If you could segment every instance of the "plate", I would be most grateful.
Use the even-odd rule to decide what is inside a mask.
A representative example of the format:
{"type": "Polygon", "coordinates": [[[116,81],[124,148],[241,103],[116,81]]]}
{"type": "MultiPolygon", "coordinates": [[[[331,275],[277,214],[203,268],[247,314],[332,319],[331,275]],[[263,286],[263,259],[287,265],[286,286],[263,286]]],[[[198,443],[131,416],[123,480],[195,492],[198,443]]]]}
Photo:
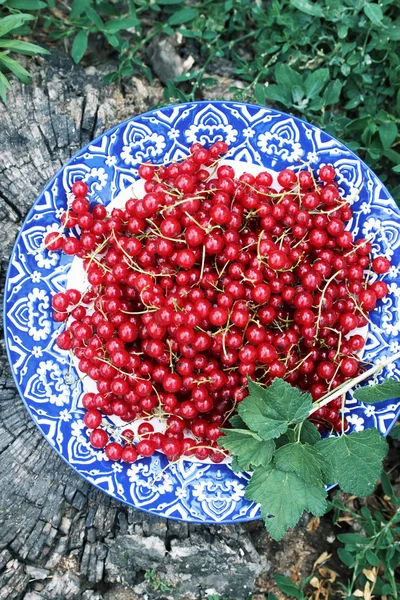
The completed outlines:
{"type": "MultiPolygon", "coordinates": [[[[260,518],[258,506],[244,499],[244,490],[250,475],[233,473],[228,463],[209,464],[191,460],[183,460],[163,470],[167,463],[165,456],[157,452],[153,457],[140,459],[131,465],[109,462],[102,452],[92,448],[82,419],[84,412],[80,404],[83,386],[73,365],[73,380],[67,378],[69,357],[57,348],[54,341],[61,327],[51,319],[51,298],[54,293],[64,290],[71,275],[72,258],[41,249],[44,237],[58,226],[60,216],[66,207],[67,196],[75,180],[82,179],[88,184],[90,201],[107,204],[121,200],[138,178],[137,168],[143,162],[161,163],[181,160],[187,156],[189,146],[196,141],[208,146],[221,138],[230,146],[229,159],[261,168],[277,171],[303,161],[315,169],[327,163],[335,166],[342,195],[352,203],[353,217],[350,226],[356,237],[373,237],[373,255],[386,255],[393,264],[386,278],[390,292],[372,313],[363,360],[376,363],[400,350],[400,331],[400,211],[386,189],[370,169],[348,148],[325,132],[299,119],[261,106],[223,101],[189,103],[161,108],[133,118],[109,130],[80,151],[54,176],[37,199],[21,229],[10,260],[5,289],[5,336],[9,360],[19,392],[33,420],[52,447],[82,477],[117,500],[159,516],[200,523],[232,523],[260,518]]],[[[365,405],[349,397],[346,404],[346,416],[352,430],[358,431],[374,426],[385,436],[400,414],[400,401],[395,399],[375,405],[365,405]]],[[[400,379],[400,364],[390,364],[380,376],[394,376],[400,379]]]]}

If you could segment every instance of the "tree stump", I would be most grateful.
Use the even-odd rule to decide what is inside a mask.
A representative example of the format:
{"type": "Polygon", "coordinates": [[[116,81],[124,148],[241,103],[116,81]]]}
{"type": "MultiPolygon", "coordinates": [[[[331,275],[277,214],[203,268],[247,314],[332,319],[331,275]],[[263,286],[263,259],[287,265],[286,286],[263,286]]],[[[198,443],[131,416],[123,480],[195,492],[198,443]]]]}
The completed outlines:
{"type": "MultiPolygon", "coordinates": [[[[311,546],[304,527],[286,537],[282,544],[273,543],[265,532],[262,522],[231,526],[194,525],[165,520],[130,508],[111,499],[87,483],[63,462],[43,438],[31,420],[16,390],[8,365],[3,341],[1,346],[0,391],[0,600],[80,599],[109,600],[145,598],[202,599],[216,593],[234,599],[242,600],[251,596],[257,576],[263,590],[272,568],[290,574],[291,563],[303,567],[305,573],[318,554],[311,546]]],[[[0,153],[1,291],[14,241],[23,219],[42,188],[60,167],[81,147],[110,127],[136,114],[142,113],[161,101],[162,89],[159,83],[151,85],[139,78],[133,78],[123,87],[102,85],[102,74],[111,69],[74,66],[68,57],[55,53],[47,60],[39,59],[30,66],[33,76],[32,86],[23,86],[14,81],[6,106],[0,105],[0,153]]]]}

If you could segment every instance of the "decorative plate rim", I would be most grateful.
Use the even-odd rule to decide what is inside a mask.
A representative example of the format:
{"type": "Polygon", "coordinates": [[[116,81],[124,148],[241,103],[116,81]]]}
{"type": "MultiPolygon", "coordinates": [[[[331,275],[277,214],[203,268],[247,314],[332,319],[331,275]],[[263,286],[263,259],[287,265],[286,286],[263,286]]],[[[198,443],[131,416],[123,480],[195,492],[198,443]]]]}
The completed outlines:
{"type": "MultiPolygon", "coordinates": [[[[67,166],[72,165],[77,158],[89,150],[90,146],[98,144],[105,135],[110,136],[119,129],[140,118],[152,116],[158,111],[168,109],[180,109],[190,106],[217,106],[226,105],[242,107],[251,107],[279,115],[284,119],[292,119],[314,130],[323,132],[333,141],[346,148],[352,158],[359,162],[362,167],[371,173],[379,182],[384,193],[395,202],[385,185],[366,163],[342,142],[322,129],[294,115],[255,103],[238,102],[230,100],[201,100],[203,101],[186,102],[158,107],[131,117],[119,123],[104,131],[84,146],[78,149],[76,153],[67,160],[46,183],[39,193],[21,224],[17,235],[14,241],[5,279],[3,305],[3,327],[6,351],[10,368],[19,396],[22,400],[30,417],[41,434],[54,451],[61,457],[66,464],[88,483],[118,502],[125,504],[136,510],[142,511],[156,517],[165,518],[182,522],[191,522],[199,524],[234,524],[262,519],[258,511],[255,517],[248,514],[237,519],[229,518],[217,521],[210,518],[198,519],[190,518],[186,519],[173,515],[167,515],[159,514],[144,506],[136,506],[131,502],[118,497],[113,492],[103,488],[98,483],[93,481],[73,464],[68,459],[48,438],[33,413],[22,390],[22,385],[17,380],[17,375],[14,371],[9,340],[9,335],[7,331],[8,320],[7,309],[7,292],[12,264],[12,260],[16,247],[22,240],[22,235],[27,224],[34,214],[36,205],[39,199],[53,184],[64,171],[67,166]]],[[[394,426],[400,415],[400,402],[398,402],[394,418],[383,434],[386,437],[394,426]]],[[[398,218],[400,222],[400,211],[398,206],[399,211],[398,218]]],[[[182,461],[188,463],[192,461],[182,461]]],[[[336,486],[332,485],[328,489],[336,486]]]]}

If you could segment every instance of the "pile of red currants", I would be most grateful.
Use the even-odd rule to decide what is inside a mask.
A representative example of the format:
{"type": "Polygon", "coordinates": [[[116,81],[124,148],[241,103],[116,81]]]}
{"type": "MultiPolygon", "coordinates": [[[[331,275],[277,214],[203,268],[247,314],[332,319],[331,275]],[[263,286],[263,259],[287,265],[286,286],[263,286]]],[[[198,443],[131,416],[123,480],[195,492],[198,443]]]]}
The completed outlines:
{"type": "MultiPolygon", "coordinates": [[[[364,347],[364,337],[353,330],[368,325],[368,314],[388,292],[387,284],[379,279],[369,283],[372,271],[380,275],[389,271],[390,263],[383,255],[371,260],[371,243],[365,239],[354,240],[346,225],[353,216],[349,204],[341,198],[332,166],[322,166],[317,175],[307,168],[285,169],[278,174],[276,185],[268,171],[236,177],[234,168],[220,158],[229,148],[220,140],[207,149],[198,143],[190,147],[190,156],[181,162],[162,166],[140,165],[139,176],[145,181],[143,198],[130,198],[123,208],[113,208],[110,213],[101,203],[90,207],[87,184],[77,180],[72,187],[73,199],[61,219],[64,231],[50,233],[45,240],[46,248],[81,258],[89,284],[84,294],[72,288],[53,296],[54,320],[65,323],[65,329],[56,337],[59,348],[72,352],[79,362],[79,370],[97,383],[97,393],[84,394],[85,424],[91,430],[90,441],[95,448],[104,448],[108,459],[135,462],[137,455],[150,456],[160,448],[171,462],[184,455],[219,462],[226,456],[216,443],[238,403],[246,397],[248,377],[267,387],[276,376],[310,393],[315,401],[363,370],[358,353],[364,347]],[[110,441],[113,434],[102,415],[116,415],[127,423],[142,419],[136,435],[127,425],[119,441],[110,441]],[[155,416],[166,418],[165,432],[155,432],[150,420],[155,416]],[[79,226],[80,238],[65,232],[79,226]]],[[[312,419],[319,429],[342,430],[341,399],[314,412],[312,419]]]]}

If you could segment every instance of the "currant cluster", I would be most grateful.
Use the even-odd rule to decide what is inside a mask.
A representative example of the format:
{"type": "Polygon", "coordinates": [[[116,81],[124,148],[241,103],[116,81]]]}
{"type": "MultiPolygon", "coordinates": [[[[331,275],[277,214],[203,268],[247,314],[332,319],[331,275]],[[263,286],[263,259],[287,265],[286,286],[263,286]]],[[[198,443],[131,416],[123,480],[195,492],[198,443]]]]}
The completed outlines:
{"type": "MultiPolygon", "coordinates": [[[[128,200],[124,208],[113,208],[109,214],[103,205],[90,206],[87,185],[79,180],[72,185],[73,202],[61,219],[64,231],[80,226],[80,238],[52,231],[45,239],[46,248],[82,258],[89,286],[84,295],[73,288],[57,294],[52,299],[55,320],[67,324],[56,340],[60,348],[72,351],[79,361],[79,369],[97,383],[98,394],[84,394],[85,425],[92,430],[90,441],[95,448],[104,448],[109,459],[133,462],[139,454],[149,456],[160,448],[171,461],[183,455],[220,462],[225,456],[215,443],[237,404],[247,396],[248,377],[266,386],[277,376],[311,393],[315,401],[362,370],[358,354],[364,345],[364,338],[353,330],[368,324],[368,314],[389,291],[385,281],[368,282],[372,268],[378,275],[387,272],[391,263],[383,256],[370,261],[371,243],[365,239],[354,240],[346,225],[353,215],[349,204],[341,198],[332,166],[323,166],[315,176],[309,169],[280,171],[275,186],[270,172],[236,176],[233,167],[218,160],[229,148],[219,140],[208,149],[194,143],[186,160],[166,166],[140,165],[139,174],[144,181],[145,196],[128,200]],[[126,422],[167,415],[166,432],[155,432],[151,423],[144,421],[138,429],[139,443],[133,446],[133,432],[128,428],[123,433],[124,445],[110,441],[101,415],[116,415],[126,422]]],[[[318,428],[342,428],[341,401],[335,401],[312,415],[318,428]]]]}

